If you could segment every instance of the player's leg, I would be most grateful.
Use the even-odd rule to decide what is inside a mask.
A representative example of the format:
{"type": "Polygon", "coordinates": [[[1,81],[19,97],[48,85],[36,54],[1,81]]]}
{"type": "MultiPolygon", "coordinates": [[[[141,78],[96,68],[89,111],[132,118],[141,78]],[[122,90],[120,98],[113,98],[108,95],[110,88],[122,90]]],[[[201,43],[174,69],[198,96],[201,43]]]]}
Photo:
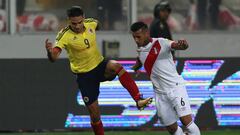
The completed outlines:
{"type": "Polygon", "coordinates": [[[181,127],[178,126],[177,122],[174,122],[176,123],[166,126],[167,131],[172,135],[184,135],[184,133],[181,127]]]}
{"type": "Polygon", "coordinates": [[[200,131],[198,127],[194,122],[192,119],[192,116],[191,115],[188,115],[180,117],[180,119],[182,123],[186,128],[186,131],[188,135],[200,135],[200,131]]]}
{"type": "Polygon", "coordinates": [[[78,74],[77,76],[77,80],[79,88],[81,92],[82,98],[88,110],[90,116],[91,122],[90,122],[95,135],[104,135],[104,130],[100,115],[100,111],[98,102],[99,90],[100,82],[99,82],[97,77],[95,76],[96,72],[97,71],[93,70],[89,73],[78,74]]]}
{"type": "Polygon", "coordinates": [[[100,115],[100,110],[98,102],[98,100],[95,101],[91,104],[86,106],[88,107],[87,108],[89,112],[91,120],[91,125],[95,134],[96,135],[104,135],[104,131],[103,126],[100,115]]]}
{"type": "Polygon", "coordinates": [[[173,135],[183,135],[183,133],[182,128],[179,127],[176,122],[178,119],[176,115],[175,111],[172,106],[171,102],[169,102],[169,98],[168,98],[167,94],[163,94],[155,93],[155,105],[156,103],[157,114],[162,125],[164,125],[169,133],[173,135]]]}
{"type": "Polygon", "coordinates": [[[138,88],[136,84],[133,80],[128,72],[123,68],[121,64],[117,63],[117,61],[109,60],[106,67],[105,73],[107,73],[104,75],[108,76],[112,74],[113,75],[117,75],[119,76],[119,80],[120,82],[123,86],[124,87],[128,90],[130,94],[133,98],[136,101],[140,99],[140,93],[138,88]]]}
{"type": "Polygon", "coordinates": [[[135,82],[127,71],[123,68],[121,64],[120,65],[117,61],[111,60],[110,59],[107,63],[105,71],[105,76],[113,76],[118,75],[120,83],[121,83],[124,88],[126,88],[134,100],[136,101],[138,109],[142,110],[143,109],[149,104],[152,102],[152,98],[145,98],[147,99],[142,98],[138,88],[135,82]]]}
{"type": "Polygon", "coordinates": [[[191,109],[188,95],[186,89],[184,85],[180,85],[182,86],[177,86],[177,87],[173,89],[173,98],[174,98],[173,102],[172,102],[177,114],[180,119],[180,120],[185,127],[188,135],[200,135],[200,131],[199,129],[193,121],[192,118],[192,113],[191,109]]]}

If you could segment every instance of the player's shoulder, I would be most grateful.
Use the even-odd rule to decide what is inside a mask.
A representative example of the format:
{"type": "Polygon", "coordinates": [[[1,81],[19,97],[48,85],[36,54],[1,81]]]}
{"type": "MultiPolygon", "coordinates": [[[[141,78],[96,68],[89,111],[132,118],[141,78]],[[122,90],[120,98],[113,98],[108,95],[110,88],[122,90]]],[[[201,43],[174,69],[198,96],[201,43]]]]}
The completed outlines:
{"type": "Polygon", "coordinates": [[[98,23],[98,20],[93,18],[85,18],[84,21],[84,23],[98,23]]]}
{"type": "Polygon", "coordinates": [[[154,43],[157,42],[162,46],[165,46],[169,44],[170,42],[171,44],[171,40],[164,38],[161,37],[157,38],[152,38],[152,39],[154,43]]]}
{"type": "Polygon", "coordinates": [[[170,42],[172,41],[166,38],[160,37],[159,38],[155,38],[155,40],[158,40],[160,42],[170,42]]]}
{"type": "Polygon", "coordinates": [[[151,38],[153,44],[154,43],[159,42],[161,44],[162,41],[163,43],[164,38],[159,37],[157,38],[151,38]]]}
{"type": "Polygon", "coordinates": [[[70,29],[70,27],[68,25],[67,27],[63,28],[59,31],[57,35],[56,40],[58,40],[58,41],[63,38],[63,37],[70,29]]]}
{"type": "Polygon", "coordinates": [[[98,24],[98,20],[97,20],[93,18],[88,18],[84,19],[84,23],[86,27],[87,26],[92,27],[90,26],[96,27],[98,24]]]}
{"type": "Polygon", "coordinates": [[[157,38],[158,41],[161,46],[162,47],[167,48],[165,47],[169,48],[171,46],[172,42],[175,42],[166,38],[164,38],[160,37],[162,38],[157,38]]]}

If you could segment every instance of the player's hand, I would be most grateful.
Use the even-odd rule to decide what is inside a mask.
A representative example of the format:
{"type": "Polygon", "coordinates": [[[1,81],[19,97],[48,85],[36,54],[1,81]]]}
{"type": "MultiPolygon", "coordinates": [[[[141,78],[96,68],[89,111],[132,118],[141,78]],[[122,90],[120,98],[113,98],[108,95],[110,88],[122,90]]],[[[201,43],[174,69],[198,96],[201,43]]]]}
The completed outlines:
{"type": "Polygon", "coordinates": [[[131,68],[134,72],[135,73],[135,77],[138,77],[141,72],[133,66],[131,68]]]}
{"type": "Polygon", "coordinates": [[[179,39],[177,43],[180,48],[184,50],[188,48],[188,44],[186,40],[184,39],[180,39],[180,41],[179,39]]]}
{"type": "Polygon", "coordinates": [[[136,79],[141,73],[141,72],[142,71],[138,70],[134,72],[137,73],[135,75],[136,79]]]}
{"type": "Polygon", "coordinates": [[[48,52],[51,52],[53,45],[50,41],[49,43],[49,39],[46,39],[45,42],[45,47],[48,52]]]}

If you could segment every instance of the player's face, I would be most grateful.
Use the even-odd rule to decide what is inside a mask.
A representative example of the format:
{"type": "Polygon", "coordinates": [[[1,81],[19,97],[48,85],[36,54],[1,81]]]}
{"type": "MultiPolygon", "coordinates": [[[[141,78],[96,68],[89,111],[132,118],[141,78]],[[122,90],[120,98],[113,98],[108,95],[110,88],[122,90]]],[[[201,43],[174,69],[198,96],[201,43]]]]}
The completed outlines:
{"type": "Polygon", "coordinates": [[[169,14],[170,14],[168,10],[161,10],[159,13],[160,18],[163,20],[167,20],[169,16],[169,14]]]}
{"type": "Polygon", "coordinates": [[[84,17],[82,16],[79,16],[75,17],[69,17],[69,24],[72,30],[77,33],[80,33],[84,31],[84,26],[83,21],[84,23],[84,17]]]}
{"type": "Polygon", "coordinates": [[[132,32],[132,35],[135,41],[138,46],[139,47],[147,45],[149,42],[149,37],[150,39],[149,34],[150,33],[146,30],[141,29],[135,32],[132,32]]]}

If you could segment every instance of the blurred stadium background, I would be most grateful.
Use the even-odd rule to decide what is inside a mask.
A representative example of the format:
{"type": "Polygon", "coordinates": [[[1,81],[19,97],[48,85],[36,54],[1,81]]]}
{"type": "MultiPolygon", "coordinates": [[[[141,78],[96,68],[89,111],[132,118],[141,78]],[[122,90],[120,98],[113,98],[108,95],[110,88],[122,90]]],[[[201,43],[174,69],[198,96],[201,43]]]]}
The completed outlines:
{"type": "MultiPolygon", "coordinates": [[[[140,20],[150,24],[153,18],[153,7],[161,0],[0,0],[0,118],[0,134],[23,135],[37,134],[46,135],[64,134],[71,135],[79,134],[84,135],[92,134],[90,130],[89,120],[73,76],[70,71],[65,52],[56,64],[50,64],[47,60],[44,45],[44,40],[49,37],[53,43],[57,32],[67,24],[65,10],[73,5],[81,5],[85,11],[86,17],[92,17],[98,19],[102,24],[102,29],[98,32],[97,39],[99,47],[104,56],[118,60],[124,65],[134,77],[133,71],[129,68],[134,62],[136,47],[129,31],[130,23],[140,20]]],[[[215,0],[169,0],[173,11],[168,21],[173,34],[173,39],[185,38],[190,42],[190,48],[186,51],[176,53],[177,57],[176,65],[179,72],[187,82],[187,88],[190,98],[193,111],[193,117],[205,135],[240,135],[240,129],[240,37],[240,0],[220,0],[219,11],[216,24],[212,23],[208,8],[209,2],[215,0]],[[197,10],[202,2],[207,2],[201,8],[206,10],[197,10]],[[205,13],[204,20],[198,18],[205,13]]],[[[154,104],[140,112],[134,107],[134,103],[126,92],[120,85],[117,78],[113,81],[102,83],[100,101],[104,125],[109,135],[116,135],[167,134],[156,118],[156,113],[154,104]]],[[[152,86],[143,71],[139,77],[135,78],[138,85],[145,96],[153,96],[152,86]]]]}

